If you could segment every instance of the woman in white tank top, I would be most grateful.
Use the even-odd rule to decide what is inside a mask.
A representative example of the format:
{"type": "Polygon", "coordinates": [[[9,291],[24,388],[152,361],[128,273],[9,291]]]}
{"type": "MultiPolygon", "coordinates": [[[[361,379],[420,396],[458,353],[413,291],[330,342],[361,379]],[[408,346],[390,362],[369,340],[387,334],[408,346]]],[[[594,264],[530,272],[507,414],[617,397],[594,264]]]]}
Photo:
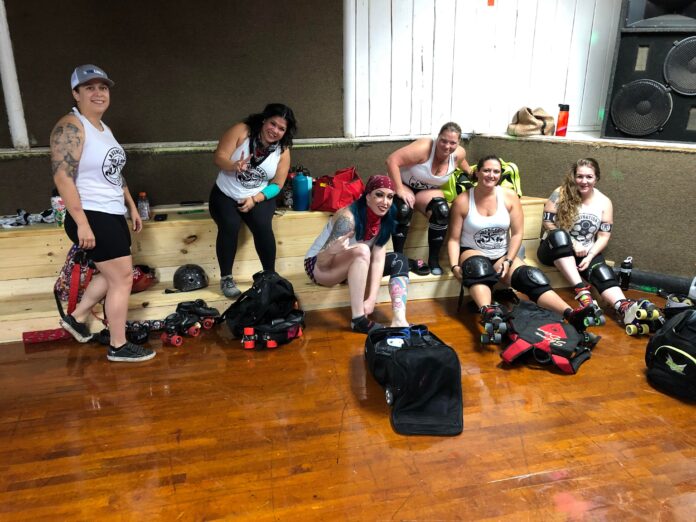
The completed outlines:
{"type": "Polygon", "coordinates": [[[487,156],[478,162],[475,177],[478,183],[475,187],[459,195],[452,204],[450,220],[450,235],[448,241],[448,253],[452,272],[469,290],[471,296],[484,317],[498,305],[492,301],[492,287],[499,281],[523,293],[540,306],[564,315],[577,328],[582,328],[582,320],[586,314],[582,309],[574,310],[552,289],[546,276],[537,268],[528,266],[518,256],[522,244],[524,224],[522,207],[518,197],[514,191],[500,186],[502,171],[500,159],[496,156],[487,156]]]}
{"type": "Polygon", "coordinates": [[[138,233],[142,227],[142,222],[121,172],[126,160],[125,153],[101,119],[110,105],[110,89],[114,84],[101,68],[88,64],[76,67],[70,79],[75,106],[73,112],[61,118],[53,129],[50,139],[52,165],[54,181],[66,206],[65,230],[72,241],[87,252],[99,271],[91,280],[75,310],[60,321],[61,326],[82,343],[92,339],[86,322],[94,306],[103,299],[108,313],[110,342],[106,357],[111,361],[134,362],[151,359],[156,352],[126,341],[126,319],[133,276],[132,258],[130,252],[130,235],[124,215],[127,207],[130,212],[133,230],[138,233]]]}
{"type": "Polygon", "coordinates": [[[468,173],[469,169],[464,148],[459,143],[461,136],[461,128],[454,121],[444,124],[436,138],[422,138],[393,152],[386,160],[387,171],[394,184],[396,195],[394,202],[397,212],[397,225],[392,239],[395,252],[403,252],[407,236],[413,208],[429,218],[428,239],[429,251],[427,267],[415,271],[422,274],[430,272],[436,275],[443,274],[439,262],[439,254],[446,235],[449,212],[448,206],[441,188],[455,169],[460,168],[468,173]]]}

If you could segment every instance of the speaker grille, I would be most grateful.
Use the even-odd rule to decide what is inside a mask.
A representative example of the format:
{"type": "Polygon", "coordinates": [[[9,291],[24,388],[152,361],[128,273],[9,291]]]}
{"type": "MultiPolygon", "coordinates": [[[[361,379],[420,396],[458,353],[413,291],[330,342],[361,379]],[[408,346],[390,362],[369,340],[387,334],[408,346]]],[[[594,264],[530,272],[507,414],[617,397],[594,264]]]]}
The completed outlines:
{"type": "Polygon", "coordinates": [[[684,39],[679,42],[669,51],[665,60],[663,71],[665,78],[672,90],[684,95],[696,95],[696,36],[684,39]]]}
{"type": "Polygon", "coordinates": [[[626,134],[634,136],[644,136],[655,132],[663,127],[672,113],[673,103],[669,90],[663,85],[655,81],[647,79],[639,79],[621,87],[613,99],[611,107],[611,117],[617,129],[626,134]]]}

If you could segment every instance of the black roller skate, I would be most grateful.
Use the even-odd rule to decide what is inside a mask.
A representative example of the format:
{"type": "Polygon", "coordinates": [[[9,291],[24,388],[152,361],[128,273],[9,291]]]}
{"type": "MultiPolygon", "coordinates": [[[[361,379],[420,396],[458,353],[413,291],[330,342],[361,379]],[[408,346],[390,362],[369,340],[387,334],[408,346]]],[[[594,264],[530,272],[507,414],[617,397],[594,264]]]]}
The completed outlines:
{"type": "Polygon", "coordinates": [[[481,324],[483,325],[484,331],[480,338],[482,344],[501,344],[503,335],[507,333],[508,329],[507,320],[508,315],[500,304],[496,303],[482,306],[479,311],[481,315],[481,324]]]}
{"type": "Polygon", "coordinates": [[[596,309],[590,305],[588,306],[583,306],[573,309],[567,309],[563,315],[566,321],[570,324],[580,333],[586,332],[587,327],[599,325],[596,314],[596,309]]]}
{"type": "Polygon", "coordinates": [[[197,337],[200,332],[200,324],[197,317],[191,314],[179,312],[176,312],[166,317],[164,321],[163,332],[161,335],[161,339],[164,344],[169,344],[177,347],[183,345],[183,334],[193,337],[197,337]]]}
{"type": "Polygon", "coordinates": [[[196,299],[198,300],[182,302],[177,305],[176,312],[182,312],[197,316],[203,329],[207,330],[212,328],[216,323],[221,314],[215,307],[209,307],[205,301],[201,299],[196,299]]]}
{"type": "Polygon", "coordinates": [[[591,307],[593,311],[592,317],[587,317],[587,322],[585,326],[601,326],[606,324],[606,318],[603,311],[592,297],[590,288],[588,285],[583,287],[577,287],[574,289],[575,293],[575,299],[580,303],[582,307],[591,307]]]}
{"type": "Polygon", "coordinates": [[[278,347],[278,342],[266,334],[262,334],[255,331],[254,327],[245,327],[243,330],[243,336],[241,341],[244,349],[250,350],[261,346],[261,344],[268,349],[273,349],[278,347]],[[261,343],[258,346],[257,343],[261,343]]]}
{"type": "Polygon", "coordinates": [[[645,298],[637,301],[630,299],[625,299],[618,302],[617,311],[625,327],[626,333],[631,336],[644,335],[655,332],[664,322],[664,318],[655,304],[645,298]]]}

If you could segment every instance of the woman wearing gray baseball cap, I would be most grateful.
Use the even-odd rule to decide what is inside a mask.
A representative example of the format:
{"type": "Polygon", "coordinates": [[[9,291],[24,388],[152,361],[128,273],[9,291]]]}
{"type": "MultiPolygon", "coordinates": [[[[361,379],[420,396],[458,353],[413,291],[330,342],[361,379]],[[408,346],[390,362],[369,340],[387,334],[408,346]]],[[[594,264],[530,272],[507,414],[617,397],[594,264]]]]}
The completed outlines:
{"type": "Polygon", "coordinates": [[[61,118],[53,129],[50,138],[52,167],[54,182],[66,205],[65,231],[72,242],[85,251],[99,271],[91,280],[74,312],[60,320],[61,326],[80,342],[91,340],[91,333],[85,323],[94,305],[103,299],[108,313],[110,340],[107,357],[111,361],[135,362],[148,360],[154,357],[155,352],[127,341],[125,333],[127,309],[132,282],[132,263],[130,234],[125,215],[129,209],[134,232],[142,230],[142,221],[121,172],[126,162],[126,155],[109,128],[101,119],[110,105],[110,90],[114,83],[101,68],[91,64],[76,67],[71,76],[71,87],[75,105],[71,112],[61,118]]]}

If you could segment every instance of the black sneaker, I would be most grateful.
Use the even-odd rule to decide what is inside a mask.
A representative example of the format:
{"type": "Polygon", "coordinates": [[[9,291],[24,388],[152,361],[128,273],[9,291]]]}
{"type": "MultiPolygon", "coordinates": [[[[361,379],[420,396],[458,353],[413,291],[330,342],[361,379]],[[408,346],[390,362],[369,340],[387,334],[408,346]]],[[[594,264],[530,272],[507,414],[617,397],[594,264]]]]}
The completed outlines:
{"type": "Polygon", "coordinates": [[[83,343],[91,341],[92,335],[87,325],[79,322],[71,315],[66,315],[65,317],[61,318],[59,322],[60,326],[71,334],[78,342],[83,343]]]}
{"type": "Polygon", "coordinates": [[[381,324],[373,321],[369,319],[364,315],[359,317],[351,319],[351,330],[356,333],[367,334],[376,329],[385,327],[381,324]]]}
{"type": "Polygon", "coordinates": [[[111,346],[109,346],[107,354],[107,359],[116,362],[140,362],[149,360],[155,357],[155,353],[153,350],[137,345],[127,341],[126,343],[117,349],[111,346]]]}

